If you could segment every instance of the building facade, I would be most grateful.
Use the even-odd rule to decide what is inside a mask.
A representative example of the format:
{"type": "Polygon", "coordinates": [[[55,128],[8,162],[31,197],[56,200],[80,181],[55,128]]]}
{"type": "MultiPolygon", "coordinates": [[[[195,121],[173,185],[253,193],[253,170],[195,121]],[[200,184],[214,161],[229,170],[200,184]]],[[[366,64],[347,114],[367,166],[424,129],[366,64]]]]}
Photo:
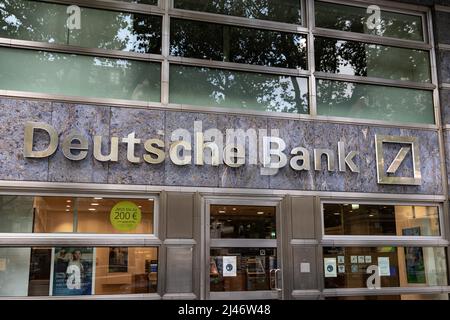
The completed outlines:
{"type": "Polygon", "coordinates": [[[252,1],[172,0],[71,0],[0,0],[0,298],[17,299],[113,299],[449,299],[449,220],[448,205],[450,157],[450,5],[449,1],[283,0],[252,1]]]}

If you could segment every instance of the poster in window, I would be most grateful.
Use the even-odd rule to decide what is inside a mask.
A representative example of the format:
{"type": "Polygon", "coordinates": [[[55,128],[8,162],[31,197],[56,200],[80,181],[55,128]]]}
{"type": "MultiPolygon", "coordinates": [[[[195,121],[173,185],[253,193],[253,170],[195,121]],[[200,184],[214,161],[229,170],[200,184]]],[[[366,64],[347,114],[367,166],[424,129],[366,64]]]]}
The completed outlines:
{"type": "Polygon", "coordinates": [[[126,247],[111,247],[109,253],[109,270],[108,268],[109,273],[126,272],[124,273],[128,272],[128,248],[126,247]]]}
{"type": "MultiPolygon", "coordinates": [[[[421,284],[426,284],[425,267],[424,262],[423,251],[421,247],[404,247],[407,281],[408,283],[421,284]]],[[[402,234],[405,236],[420,236],[420,227],[415,227],[413,228],[407,228],[402,230],[402,234]]]]}
{"type": "Polygon", "coordinates": [[[87,295],[93,294],[93,272],[94,248],[70,247],[55,247],[53,254],[53,271],[51,285],[51,294],[54,296],[64,296],[87,295]]]}

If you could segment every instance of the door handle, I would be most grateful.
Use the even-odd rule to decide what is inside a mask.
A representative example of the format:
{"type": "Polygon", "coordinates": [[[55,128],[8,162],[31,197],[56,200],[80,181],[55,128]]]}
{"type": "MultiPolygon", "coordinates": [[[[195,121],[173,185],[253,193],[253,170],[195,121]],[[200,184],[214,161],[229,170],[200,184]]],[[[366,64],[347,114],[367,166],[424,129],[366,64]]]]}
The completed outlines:
{"type": "Polygon", "coordinates": [[[276,284],[276,278],[271,277],[273,272],[276,277],[276,269],[270,269],[269,274],[269,282],[270,290],[275,290],[276,284]]]}
{"type": "Polygon", "coordinates": [[[282,287],[281,289],[278,284],[279,283],[278,280],[278,273],[281,272],[281,269],[275,269],[275,288],[273,288],[277,291],[282,291],[282,287]]]}

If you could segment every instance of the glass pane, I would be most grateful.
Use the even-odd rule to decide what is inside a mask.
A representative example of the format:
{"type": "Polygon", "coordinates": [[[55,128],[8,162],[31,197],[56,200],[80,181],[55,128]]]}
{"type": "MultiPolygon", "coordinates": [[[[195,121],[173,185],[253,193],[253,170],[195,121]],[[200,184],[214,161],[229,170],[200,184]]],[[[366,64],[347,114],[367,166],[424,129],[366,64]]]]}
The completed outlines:
{"type": "Polygon", "coordinates": [[[277,268],[277,250],[273,248],[220,248],[210,250],[210,292],[225,291],[247,291],[270,290],[271,285],[270,280],[274,284],[274,279],[271,280],[270,270],[277,268]],[[234,262],[236,266],[236,272],[223,272],[223,266],[224,256],[229,261],[234,262]]]}
{"type": "Polygon", "coordinates": [[[397,38],[411,40],[420,41],[424,40],[423,36],[422,17],[418,15],[410,15],[382,10],[381,9],[379,25],[373,17],[374,11],[367,13],[368,7],[356,7],[332,3],[319,2],[315,1],[315,12],[316,26],[319,27],[345,31],[369,34],[374,35],[397,38]]]}
{"type": "Polygon", "coordinates": [[[350,41],[339,40],[326,38],[315,37],[315,50],[316,68],[318,71],[350,75],[374,77],[384,78],[394,80],[400,80],[420,82],[431,82],[429,54],[427,51],[408,49],[350,41]]]}
{"type": "Polygon", "coordinates": [[[154,63],[131,60],[107,58],[29,50],[0,48],[0,89],[65,95],[98,98],[106,98],[160,102],[160,81],[161,67],[159,63],[154,63]]]}
{"type": "Polygon", "coordinates": [[[153,233],[153,210],[154,204],[153,200],[143,199],[116,199],[106,198],[102,199],[84,198],[79,198],[77,204],[77,215],[78,219],[77,232],[82,233],[99,233],[114,234],[118,233],[141,234],[149,234],[153,233]]]}
{"type": "Polygon", "coordinates": [[[309,112],[308,105],[308,79],[291,76],[280,76],[265,74],[241,72],[218,69],[191,67],[176,65],[170,65],[170,103],[204,106],[250,109],[262,111],[272,111],[305,114],[309,112]]]}
{"type": "Polygon", "coordinates": [[[218,0],[214,1],[208,0],[174,0],[174,6],[175,8],[221,14],[257,19],[268,20],[296,24],[302,24],[300,0],[267,0],[263,1],[257,0],[218,0]]]}
{"type": "Polygon", "coordinates": [[[365,204],[327,204],[323,204],[325,235],[375,235],[408,236],[440,236],[439,213],[438,207],[418,206],[369,205],[365,204]]]}
{"type": "Polygon", "coordinates": [[[0,248],[0,296],[15,296],[19,297],[30,296],[64,296],[97,295],[135,294],[155,293],[157,289],[158,261],[158,249],[154,247],[109,247],[56,247],[54,248],[0,248]]]}
{"type": "Polygon", "coordinates": [[[75,232],[82,233],[117,234],[154,234],[153,224],[154,216],[154,199],[99,198],[46,197],[0,196],[0,232],[7,233],[19,232],[26,233],[71,233],[75,232]]]}
{"type": "Polygon", "coordinates": [[[367,268],[373,265],[378,267],[382,287],[448,286],[445,248],[420,247],[337,247],[337,248],[327,247],[323,249],[324,261],[327,267],[334,266],[324,271],[324,276],[325,288],[367,288],[367,280],[374,272],[367,273],[367,268]]]}
{"type": "Polygon", "coordinates": [[[432,91],[420,90],[404,88],[390,87],[357,83],[327,80],[317,80],[317,110],[319,115],[369,119],[404,122],[434,124],[434,113],[432,91]]]}
{"type": "Polygon", "coordinates": [[[187,20],[175,19],[171,19],[171,41],[170,54],[176,56],[241,63],[261,65],[276,67],[307,69],[306,46],[306,36],[297,34],[230,26],[187,20]]]}
{"type": "Polygon", "coordinates": [[[210,208],[210,232],[211,238],[241,238],[264,239],[276,239],[276,212],[275,207],[247,206],[235,206],[213,205],[210,208]]]}
{"type": "Polygon", "coordinates": [[[14,0],[3,2],[4,9],[0,11],[0,37],[53,43],[58,44],[66,44],[92,48],[110,49],[135,52],[161,54],[161,29],[162,21],[161,17],[121,12],[101,10],[86,8],[81,8],[80,25],[79,29],[67,27],[68,14],[66,5],[54,4],[33,1],[14,0]]]}

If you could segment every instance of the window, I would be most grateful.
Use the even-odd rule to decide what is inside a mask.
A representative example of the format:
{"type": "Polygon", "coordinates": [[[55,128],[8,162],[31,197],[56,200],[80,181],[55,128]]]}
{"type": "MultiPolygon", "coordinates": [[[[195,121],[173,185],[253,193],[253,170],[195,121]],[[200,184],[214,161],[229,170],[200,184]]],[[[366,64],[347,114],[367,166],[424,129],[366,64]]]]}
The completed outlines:
{"type": "Polygon", "coordinates": [[[367,268],[372,265],[378,265],[381,283],[381,288],[389,287],[448,286],[445,248],[423,247],[395,247],[387,246],[385,247],[323,247],[323,254],[324,260],[331,259],[337,267],[336,273],[325,272],[325,288],[367,288],[367,279],[374,273],[367,273],[367,268]]]}
{"type": "Polygon", "coordinates": [[[67,10],[68,5],[54,4],[34,1],[12,0],[3,3],[5,9],[0,11],[0,37],[45,42],[56,44],[65,44],[84,47],[117,50],[133,52],[161,54],[161,33],[162,21],[161,17],[123,12],[101,10],[81,7],[80,28],[68,28],[67,21],[68,17],[67,10]]]}
{"type": "Polygon", "coordinates": [[[85,233],[108,234],[154,234],[154,199],[148,199],[89,198],[25,196],[0,196],[0,233],[85,233]]]}
{"type": "Polygon", "coordinates": [[[371,25],[369,20],[374,11],[368,12],[368,8],[363,6],[359,7],[325,2],[315,1],[315,6],[316,26],[323,28],[381,36],[418,41],[424,41],[422,22],[422,15],[416,15],[393,12],[382,9],[380,13],[381,20],[379,25],[371,25]]]}
{"type": "Polygon", "coordinates": [[[170,65],[170,103],[185,104],[190,105],[248,109],[263,111],[270,111],[294,113],[308,113],[308,88],[307,79],[290,76],[280,76],[268,74],[242,72],[200,67],[192,67],[177,65],[170,65]]]}
{"type": "Polygon", "coordinates": [[[306,35],[254,29],[216,24],[187,20],[175,19],[171,19],[171,41],[170,54],[176,56],[250,64],[263,65],[273,67],[278,67],[300,69],[307,70],[306,47],[306,35]]]}
{"type": "Polygon", "coordinates": [[[392,122],[402,122],[430,124],[434,124],[433,92],[426,90],[419,90],[404,88],[349,82],[329,80],[317,80],[317,113],[321,115],[354,118],[381,120],[392,122]]]}
{"type": "Polygon", "coordinates": [[[431,82],[431,76],[429,54],[427,51],[402,48],[351,41],[347,41],[320,37],[315,37],[315,43],[316,71],[340,74],[382,78],[393,80],[403,80],[417,82],[431,82]]]}
{"type": "Polygon", "coordinates": [[[157,288],[158,270],[158,249],[154,247],[94,247],[60,246],[58,247],[32,247],[0,248],[0,297],[51,296],[76,296],[134,294],[155,293],[157,288]]]}
{"type": "Polygon", "coordinates": [[[204,0],[174,0],[174,8],[213,13],[250,18],[255,19],[268,20],[296,24],[302,24],[301,1],[299,0],[269,0],[265,1],[255,0],[220,0],[216,1],[204,0]]]}
{"type": "Polygon", "coordinates": [[[325,235],[370,235],[374,236],[378,235],[399,236],[440,236],[439,211],[438,207],[432,206],[382,205],[358,204],[339,204],[325,203],[323,205],[324,225],[325,235]]]}
{"type": "Polygon", "coordinates": [[[95,57],[80,55],[18,49],[0,48],[0,89],[9,90],[44,93],[72,96],[78,96],[94,98],[106,98],[160,102],[161,86],[160,80],[161,68],[160,63],[145,62],[133,60],[95,57]]]}

